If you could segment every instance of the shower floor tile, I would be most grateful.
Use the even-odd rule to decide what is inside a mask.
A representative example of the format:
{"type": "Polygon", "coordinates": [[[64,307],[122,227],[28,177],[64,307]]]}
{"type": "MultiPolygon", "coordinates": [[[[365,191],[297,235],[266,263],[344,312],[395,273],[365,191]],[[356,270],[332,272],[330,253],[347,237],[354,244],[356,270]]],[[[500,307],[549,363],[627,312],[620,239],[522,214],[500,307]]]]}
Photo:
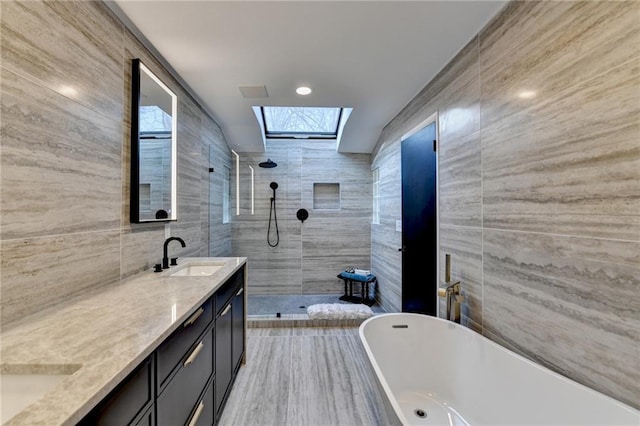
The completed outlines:
{"type": "MultiPolygon", "coordinates": [[[[279,313],[283,315],[300,314],[306,314],[308,306],[316,304],[341,303],[349,303],[338,299],[343,294],[323,294],[319,295],[248,295],[247,315],[251,316],[258,315],[275,315],[279,313]]],[[[370,307],[376,313],[385,312],[377,303],[370,307]]]]}

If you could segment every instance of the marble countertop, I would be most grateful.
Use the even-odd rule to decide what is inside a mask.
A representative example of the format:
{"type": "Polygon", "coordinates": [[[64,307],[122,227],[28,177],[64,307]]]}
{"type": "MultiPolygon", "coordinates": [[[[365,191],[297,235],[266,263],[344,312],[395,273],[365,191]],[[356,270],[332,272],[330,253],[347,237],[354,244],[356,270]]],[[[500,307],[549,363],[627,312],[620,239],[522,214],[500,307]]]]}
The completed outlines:
{"type": "Polygon", "coordinates": [[[1,368],[3,373],[27,374],[32,373],[58,374],[73,373],[40,399],[11,419],[6,425],[64,425],[77,423],[144,359],[237,270],[247,261],[244,257],[223,258],[187,258],[179,260],[178,264],[193,260],[207,260],[224,261],[225,265],[212,275],[203,277],[170,277],[171,270],[158,273],[147,271],[108,286],[85,293],[54,308],[29,317],[5,330],[0,335],[1,368]]]}

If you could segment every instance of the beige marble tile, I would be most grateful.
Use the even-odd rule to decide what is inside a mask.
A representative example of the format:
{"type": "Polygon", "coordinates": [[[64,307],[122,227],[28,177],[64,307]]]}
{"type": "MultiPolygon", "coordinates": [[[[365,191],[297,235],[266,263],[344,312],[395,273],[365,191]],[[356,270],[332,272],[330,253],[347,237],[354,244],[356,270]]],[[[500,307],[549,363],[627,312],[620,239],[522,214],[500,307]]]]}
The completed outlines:
{"type": "Polygon", "coordinates": [[[640,162],[640,58],[618,67],[590,81],[573,86],[548,98],[534,99],[529,107],[483,129],[482,139],[483,213],[485,227],[636,240],[640,238],[640,162]]]}
{"type": "MultiPolygon", "coordinates": [[[[341,294],[344,290],[344,285],[343,281],[337,278],[337,274],[344,270],[346,267],[355,265],[365,267],[369,264],[370,259],[367,255],[357,256],[352,255],[347,258],[335,258],[327,256],[304,256],[303,261],[302,294],[322,294],[326,293],[333,294],[341,294]]],[[[354,290],[360,291],[359,285],[355,285],[354,290]]]]}
{"type": "Polygon", "coordinates": [[[2,67],[1,98],[2,116],[2,208],[1,231],[3,239],[20,238],[92,230],[118,228],[120,219],[120,162],[121,126],[118,121],[99,115],[94,111],[53,91],[38,85],[2,67]]]}
{"type": "Polygon", "coordinates": [[[207,200],[207,210],[202,209],[208,216],[207,221],[209,228],[209,255],[226,255],[231,253],[231,224],[223,224],[223,171],[224,167],[231,168],[231,161],[230,152],[227,146],[223,135],[218,125],[203,113],[202,119],[201,132],[201,139],[208,147],[208,154],[209,162],[206,166],[215,168],[213,173],[207,173],[207,180],[208,186],[203,183],[203,187],[206,187],[208,196],[201,201],[207,200]]]}
{"type": "Polygon", "coordinates": [[[149,224],[142,224],[122,229],[120,237],[120,272],[121,278],[126,278],[140,272],[151,269],[156,264],[162,262],[163,248],[163,243],[165,239],[164,224],[151,223],[149,224]]]}
{"type": "Polygon", "coordinates": [[[400,149],[398,144],[398,150],[384,150],[385,156],[376,158],[371,168],[379,168],[380,178],[380,223],[371,225],[371,271],[376,275],[379,287],[377,297],[380,304],[389,312],[397,312],[401,310],[401,270],[402,254],[398,250],[402,245],[402,234],[396,231],[396,221],[401,219],[400,149]]]}
{"type": "Polygon", "coordinates": [[[200,221],[201,213],[200,195],[201,187],[205,182],[201,182],[203,168],[207,166],[208,160],[202,157],[200,138],[201,110],[189,100],[178,99],[178,124],[177,139],[180,147],[178,151],[178,215],[179,221],[193,222],[200,221]]]}
{"type": "Polygon", "coordinates": [[[8,240],[3,240],[0,248],[2,265],[0,271],[2,286],[2,297],[0,301],[3,329],[13,321],[54,306],[79,293],[114,282],[119,280],[120,244],[118,231],[107,231],[78,234],[71,234],[58,236],[8,240]]]}
{"type": "MultiPolygon", "coordinates": [[[[440,256],[439,260],[441,287],[448,285],[444,283],[445,271],[445,254],[451,254],[451,282],[460,282],[463,295],[465,299],[461,309],[462,316],[478,324],[482,325],[483,297],[483,268],[482,245],[482,229],[447,225],[440,225],[440,256]]],[[[442,303],[446,299],[440,298],[441,317],[446,317],[446,303],[442,303]]]]}
{"type": "Polygon", "coordinates": [[[506,343],[517,351],[577,381],[629,404],[638,406],[637,396],[640,392],[640,360],[637,353],[640,336],[640,291],[640,243],[502,231],[485,230],[483,241],[484,271],[484,329],[502,343],[506,343]]]}
{"type": "Polygon", "coordinates": [[[210,245],[209,242],[209,225],[205,222],[200,222],[200,237],[199,256],[205,257],[209,256],[210,245]]]}
{"type": "Polygon", "coordinates": [[[442,90],[436,95],[435,99],[429,99],[430,104],[437,105],[439,143],[441,151],[448,143],[453,142],[460,138],[464,138],[480,130],[480,108],[481,86],[479,62],[478,39],[474,37],[458,54],[444,71],[440,73],[440,82],[442,90]]]}
{"type": "MultiPolygon", "coordinates": [[[[201,248],[201,237],[200,235],[202,230],[200,221],[196,222],[187,223],[180,221],[170,223],[170,235],[182,238],[185,241],[186,247],[181,247],[180,243],[175,241],[171,242],[168,247],[168,257],[196,257],[200,256],[201,248]]],[[[162,259],[162,244],[159,251],[160,259],[162,259]]]]}
{"type": "Polygon", "coordinates": [[[611,69],[640,56],[640,4],[636,1],[603,1],[577,2],[511,2],[499,16],[480,35],[483,103],[482,107],[483,127],[508,115],[518,112],[530,102],[517,96],[523,91],[535,92],[536,99],[548,100],[568,87],[584,84],[598,76],[609,73],[611,69]]]}
{"type": "Polygon", "coordinates": [[[392,148],[400,143],[401,137],[416,127],[433,114],[441,110],[451,112],[449,119],[441,123],[451,134],[455,134],[468,128],[470,132],[477,130],[478,121],[477,112],[478,107],[477,103],[479,82],[473,79],[478,77],[478,40],[475,36],[460,51],[431,81],[427,82],[425,86],[384,128],[373,152],[375,156],[383,145],[388,148],[392,148]]]}
{"type": "Polygon", "coordinates": [[[438,159],[439,221],[440,225],[482,226],[482,181],[481,144],[480,131],[455,138],[441,138],[438,159]]]}
{"type": "Polygon", "coordinates": [[[1,3],[2,12],[1,51],[2,66],[59,94],[84,105],[103,117],[107,116],[121,118],[123,111],[122,86],[122,67],[123,25],[113,17],[110,11],[100,2],[75,2],[7,1],[1,3]]]}
{"type": "MultiPolygon", "coordinates": [[[[232,228],[233,242],[232,251],[236,253],[244,253],[251,259],[252,269],[249,279],[249,294],[300,294],[302,281],[301,247],[300,235],[292,235],[287,231],[288,227],[287,221],[279,219],[280,233],[280,244],[276,247],[268,247],[267,242],[267,217],[266,221],[250,220],[235,221],[232,228]]],[[[272,242],[274,239],[274,233],[272,233],[272,242]]]]}
{"type": "MultiPolygon", "coordinates": [[[[209,169],[211,166],[210,152],[212,148],[212,143],[203,136],[203,131],[206,127],[205,115],[201,115],[200,138],[201,159],[202,163],[200,169],[200,192],[199,199],[200,205],[199,209],[200,215],[200,222],[203,224],[209,224],[210,208],[210,203],[216,196],[221,202],[222,196],[222,170],[218,170],[217,177],[214,172],[210,174],[209,169]]],[[[208,248],[208,236],[206,236],[206,241],[202,240],[208,248]]],[[[221,222],[221,209],[219,209],[220,220],[214,224],[221,222]]]]}

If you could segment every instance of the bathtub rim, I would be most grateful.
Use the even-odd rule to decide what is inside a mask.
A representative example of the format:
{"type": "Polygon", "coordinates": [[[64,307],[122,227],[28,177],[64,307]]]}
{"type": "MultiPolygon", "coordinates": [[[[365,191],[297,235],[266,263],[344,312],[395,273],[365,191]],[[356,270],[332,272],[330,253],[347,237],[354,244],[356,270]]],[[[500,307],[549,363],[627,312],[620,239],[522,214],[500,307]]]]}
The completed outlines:
{"type": "Polygon", "coordinates": [[[385,377],[382,373],[380,368],[364,335],[364,330],[370,322],[379,321],[384,317],[419,317],[428,321],[437,321],[456,328],[461,329],[466,333],[470,333],[476,337],[480,337],[484,344],[488,344],[500,350],[508,352],[512,356],[528,365],[548,374],[567,383],[587,391],[588,392],[605,399],[622,409],[626,410],[636,415],[640,421],[640,410],[633,407],[612,397],[587,386],[552,370],[514,351],[465,326],[444,319],[423,314],[409,313],[386,313],[373,316],[364,321],[359,327],[358,334],[367,354],[368,360],[374,369],[377,379],[384,390],[385,396],[394,410],[396,415],[403,425],[408,425],[410,424],[401,409],[385,377]]]}

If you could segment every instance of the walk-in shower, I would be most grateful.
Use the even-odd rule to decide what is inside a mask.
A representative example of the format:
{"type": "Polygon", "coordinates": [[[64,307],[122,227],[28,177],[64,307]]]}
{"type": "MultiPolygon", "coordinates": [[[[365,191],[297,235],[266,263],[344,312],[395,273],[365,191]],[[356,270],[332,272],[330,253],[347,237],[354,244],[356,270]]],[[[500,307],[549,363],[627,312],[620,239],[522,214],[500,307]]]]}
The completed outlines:
{"type": "MultiPolygon", "coordinates": [[[[361,243],[367,244],[368,235],[343,238],[347,223],[358,229],[368,229],[370,207],[368,203],[370,191],[361,191],[359,179],[352,184],[343,175],[351,176],[355,169],[363,176],[370,176],[369,156],[335,154],[335,144],[319,142],[324,147],[320,148],[315,143],[309,147],[301,143],[293,149],[291,144],[269,143],[267,153],[243,155],[239,169],[246,173],[240,177],[242,184],[248,183],[247,166],[252,167],[253,197],[250,190],[238,191],[241,205],[247,207],[254,201],[254,214],[245,213],[234,217],[233,251],[247,256],[249,267],[247,294],[247,313],[252,326],[264,326],[264,322],[279,320],[291,321],[306,320],[307,308],[312,305],[346,303],[342,300],[344,285],[337,275],[347,264],[370,268],[366,255],[362,252],[361,243]],[[347,203],[330,208],[314,208],[314,199],[321,202],[325,199],[323,190],[318,192],[316,182],[324,190],[328,184],[351,189],[341,195],[354,205],[347,210],[347,203]],[[321,158],[329,161],[318,163],[318,149],[326,149],[321,158]],[[358,218],[351,217],[352,211],[358,211],[358,218]]],[[[374,312],[381,307],[373,305],[374,312]]]]}

